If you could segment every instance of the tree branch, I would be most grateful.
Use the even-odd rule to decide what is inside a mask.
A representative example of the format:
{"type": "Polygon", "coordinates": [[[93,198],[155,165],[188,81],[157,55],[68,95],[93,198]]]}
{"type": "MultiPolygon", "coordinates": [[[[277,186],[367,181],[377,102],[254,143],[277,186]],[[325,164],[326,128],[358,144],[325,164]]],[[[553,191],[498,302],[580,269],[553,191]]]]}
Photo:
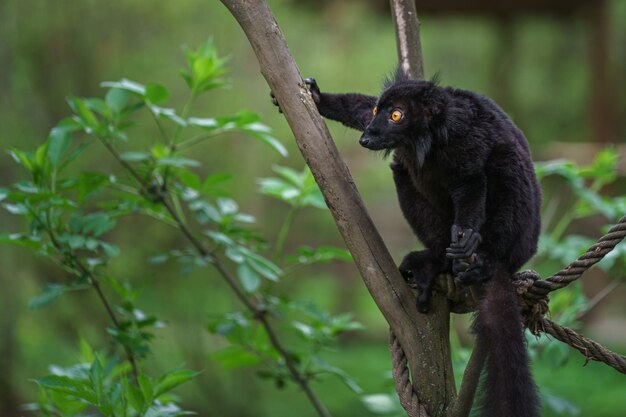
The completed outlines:
{"type": "Polygon", "coordinates": [[[461,384],[458,397],[450,408],[447,415],[450,417],[465,417],[469,416],[473,403],[475,395],[479,382],[482,368],[483,368],[486,357],[486,351],[475,345],[465,370],[461,384]]]}
{"type": "MultiPolygon", "coordinates": [[[[320,188],[341,234],[371,295],[395,334],[407,356],[415,390],[431,415],[440,415],[453,398],[455,393],[448,340],[449,328],[449,315],[447,302],[443,296],[435,294],[433,298],[434,313],[421,316],[417,311],[414,297],[399,273],[396,266],[365,208],[347,168],[343,162],[290,54],[284,38],[266,2],[245,0],[221,0],[234,16],[246,34],[259,61],[261,72],[278,100],[298,145],[320,188]]],[[[419,74],[409,62],[406,67],[415,74],[419,74]]],[[[406,56],[413,56],[409,47],[406,56]]]]}
{"type": "Polygon", "coordinates": [[[390,0],[390,6],[393,20],[396,30],[396,42],[400,68],[411,78],[416,79],[424,79],[424,74],[423,59],[421,45],[421,39],[419,33],[420,23],[418,19],[414,0],[390,0]]]}

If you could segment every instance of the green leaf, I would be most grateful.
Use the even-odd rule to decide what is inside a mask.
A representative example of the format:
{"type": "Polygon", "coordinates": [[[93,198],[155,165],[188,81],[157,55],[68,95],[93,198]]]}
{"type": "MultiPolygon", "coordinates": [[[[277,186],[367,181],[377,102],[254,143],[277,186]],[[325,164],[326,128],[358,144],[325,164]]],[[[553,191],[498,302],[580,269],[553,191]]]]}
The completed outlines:
{"type": "Polygon", "coordinates": [[[65,284],[45,284],[42,289],[42,293],[29,301],[28,306],[30,309],[34,309],[43,307],[50,304],[60,297],[68,288],[65,284]]]}
{"type": "Polygon", "coordinates": [[[161,159],[167,157],[171,155],[171,152],[169,147],[163,144],[159,143],[158,143],[153,146],[151,150],[152,156],[156,159],[161,159]]]}
{"type": "Polygon", "coordinates": [[[192,91],[192,94],[198,94],[213,88],[220,87],[225,83],[217,77],[227,72],[225,65],[227,59],[218,57],[217,52],[211,40],[208,40],[195,51],[189,50],[185,51],[189,70],[180,69],[180,73],[192,91]]]}
{"type": "Polygon", "coordinates": [[[111,88],[105,96],[105,102],[110,109],[115,113],[119,113],[126,108],[129,101],[129,91],[119,88],[111,88]]]}
{"type": "Polygon", "coordinates": [[[232,261],[237,264],[239,264],[243,262],[244,261],[244,257],[242,253],[237,247],[233,246],[228,246],[225,251],[225,255],[232,261]]]}
{"type": "Polygon", "coordinates": [[[8,203],[4,203],[3,206],[6,210],[13,214],[20,215],[26,214],[29,212],[27,206],[23,204],[19,203],[15,204],[8,203]]]}
{"type": "Polygon", "coordinates": [[[128,151],[120,154],[120,158],[125,161],[130,162],[138,162],[147,160],[151,159],[151,154],[146,152],[134,151],[128,151]]]}
{"type": "Polygon", "coordinates": [[[304,181],[304,177],[303,172],[295,170],[291,168],[277,165],[272,166],[272,170],[288,181],[293,185],[299,188],[303,186],[304,181]]]}
{"type": "Polygon", "coordinates": [[[181,157],[177,157],[171,156],[173,157],[168,157],[157,160],[157,165],[162,166],[170,166],[183,168],[184,167],[198,167],[202,164],[196,160],[181,157]]]}
{"type": "Polygon", "coordinates": [[[42,245],[40,237],[36,236],[20,234],[19,232],[14,234],[0,234],[0,244],[7,244],[34,249],[39,249],[42,245]]]}
{"type": "Polygon", "coordinates": [[[350,252],[345,249],[341,248],[326,246],[321,246],[314,249],[307,246],[303,246],[297,249],[299,254],[296,258],[299,263],[306,264],[317,262],[322,263],[328,262],[332,260],[351,261],[352,259],[350,252]]]}
{"type": "Polygon", "coordinates": [[[200,118],[190,117],[187,121],[190,125],[200,127],[208,131],[210,131],[222,127],[222,124],[218,122],[218,120],[214,118],[200,118]]]}
{"type": "Polygon", "coordinates": [[[315,364],[321,371],[330,373],[336,376],[349,388],[356,394],[362,394],[363,390],[358,384],[355,379],[343,370],[337,367],[329,365],[329,364],[319,358],[316,358],[315,364]]]}
{"type": "Polygon", "coordinates": [[[199,176],[193,172],[186,170],[182,170],[178,173],[178,177],[183,184],[188,187],[194,190],[199,190],[201,187],[201,182],[199,176]]]}
{"type": "Polygon", "coordinates": [[[88,108],[99,114],[107,116],[110,113],[108,108],[105,102],[100,98],[85,98],[84,101],[88,108]]]}
{"type": "Polygon", "coordinates": [[[315,331],[312,326],[306,324],[301,322],[295,321],[292,323],[292,327],[301,335],[306,339],[313,340],[316,338],[315,331]]]}
{"type": "Polygon", "coordinates": [[[258,180],[259,186],[259,192],[262,194],[274,197],[291,204],[294,204],[300,195],[300,189],[281,179],[277,178],[261,178],[258,180]]]}
{"type": "Polygon", "coordinates": [[[247,251],[243,253],[246,259],[250,266],[263,276],[268,279],[275,282],[279,280],[279,277],[282,272],[280,268],[269,260],[260,255],[256,254],[252,252],[247,251]]]}
{"type": "Polygon", "coordinates": [[[93,129],[97,128],[99,123],[97,119],[93,113],[89,108],[84,100],[77,97],[69,97],[68,102],[70,106],[76,115],[82,123],[84,127],[93,129]]]}
{"type": "Polygon", "coordinates": [[[148,84],[146,87],[145,95],[148,100],[154,104],[159,103],[165,101],[170,97],[170,93],[163,85],[159,84],[148,84]]]}
{"type": "Polygon", "coordinates": [[[97,404],[97,399],[95,394],[88,386],[86,381],[76,379],[66,376],[50,375],[41,378],[35,379],[35,383],[42,387],[55,391],[73,395],[86,401],[92,404],[97,404]]]}
{"type": "Polygon", "coordinates": [[[116,225],[116,221],[110,217],[107,213],[103,212],[95,212],[87,215],[83,217],[82,226],[83,232],[87,234],[91,233],[96,237],[98,237],[110,230],[116,225]]]}
{"type": "Polygon", "coordinates": [[[270,134],[269,133],[269,127],[268,130],[262,129],[261,126],[266,127],[266,126],[260,123],[253,123],[242,127],[242,130],[252,137],[267,145],[279,153],[281,156],[286,157],[288,156],[288,151],[281,142],[270,134]]]}
{"type": "Polygon", "coordinates": [[[599,182],[599,184],[607,184],[613,182],[617,176],[617,171],[616,166],[619,156],[615,149],[609,147],[601,150],[596,156],[592,165],[581,169],[580,171],[580,175],[585,178],[590,178],[599,182]]]}
{"type": "Polygon", "coordinates": [[[154,398],[154,388],[152,382],[148,376],[144,374],[141,374],[138,376],[139,386],[146,402],[151,403],[154,398]]]}
{"type": "Polygon", "coordinates": [[[166,118],[179,125],[180,126],[184,127],[188,124],[186,121],[176,114],[175,110],[171,108],[165,108],[154,105],[150,105],[149,107],[152,112],[155,116],[160,117],[166,118]]]}
{"type": "Polygon", "coordinates": [[[319,260],[332,260],[334,259],[346,261],[351,261],[352,257],[351,253],[346,249],[342,248],[326,246],[321,246],[316,249],[316,258],[319,260]]]}
{"type": "Polygon", "coordinates": [[[179,385],[192,379],[196,377],[200,373],[185,369],[177,369],[161,376],[157,381],[154,386],[155,398],[157,398],[161,395],[171,390],[179,385]]]}
{"type": "Polygon", "coordinates": [[[147,404],[143,395],[140,389],[133,384],[128,384],[126,387],[126,397],[131,407],[141,414],[145,412],[147,404]]]}
{"type": "Polygon", "coordinates": [[[99,360],[97,356],[93,359],[89,372],[89,378],[96,396],[97,400],[99,404],[103,402],[104,392],[104,379],[102,365],[99,360]]]}
{"type": "Polygon", "coordinates": [[[14,183],[15,188],[24,193],[31,194],[37,194],[39,193],[39,189],[36,185],[29,181],[21,181],[15,184],[14,183]]]}
{"type": "Polygon", "coordinates": [[[15,148],[12,148],[8,150],[9,155],[14,159],[14,161],[21,165],[29,171],[33,171],[33,162],[31,156],[25,152],[15,148]]]}
{"type": "Polygon", "coordinates": [[[143,85],[134,81],[129,80],[124,79],[114,82],[103,82],[99,85],[102,87],[115,88],[127,91],[138,95],[142,98],[144,98],[146,91],[146,87],[143,85]]]}
{"type": "Polygon", "coordinates": [[[65,168],[79,156],[90,146],[95,142],[87,142],[81,144],[74,149],[61,165],[59,169],[59,170],[63,170],[65,168]]]}
{"type": "Polygon", "coordinates": [[[66,118],[59,123],[51,130],[47,140],[49,141],[48,148],[48,157],[52,165],[55,166],[59,165],[61,158],[68,148],[71,141],[71,133],[80,129],[80,125],[77,122],[70,118],[66,118]]]}
{"type": "Polygon", "coordinates": [[[95,357],[93,350],[86,340],[85,339],[81,337],[79,341],[80,348],[81,354],[81,360],[85,363],[91,363],[94,361],[95,357]]]}
{"type": "Polygon", "coordinates": [[[240,282],[242,286],[246,292],[251,293],[257,290],[260,285],[261,279],[258,273],[246,263],[240,263],[237,269],[237,273],[240,282]]]}

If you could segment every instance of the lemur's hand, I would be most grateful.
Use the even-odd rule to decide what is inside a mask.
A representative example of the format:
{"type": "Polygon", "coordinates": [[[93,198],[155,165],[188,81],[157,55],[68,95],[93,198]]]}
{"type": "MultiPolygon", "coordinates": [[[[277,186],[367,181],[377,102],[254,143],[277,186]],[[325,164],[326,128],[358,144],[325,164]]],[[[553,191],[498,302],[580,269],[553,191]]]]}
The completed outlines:
{"type": "MultiPolygon", "coordinates": [[[[305,79],[304,80],[305,84],[307,85],[314,101],[316,105],[320,103],[321,93],[316,81],[315,78],[310,77],[305,79]]],[[[279,113],[283,113],[279,103],[274,94],[273,91],[270,91],[271,100],[274,105],[278,107],[279,113]]]]}
{"type": "Polygon", "coordinates": [[[451,229],[451,242],[450,247],[446,249],[446,256],[451,259],[455,260],[469,258],[476,250],[481,242],[481,237],[479,233],[470,228],[464,228],[454,224],[451,229]]]}
{"type": "Polygon", "coordinates": [[[314,77],[310,77],[303,80],[307,86],[308,84],[309,90],[316,105],[320,103],[321,95],[321,93],[316,81],[314,77]]]}

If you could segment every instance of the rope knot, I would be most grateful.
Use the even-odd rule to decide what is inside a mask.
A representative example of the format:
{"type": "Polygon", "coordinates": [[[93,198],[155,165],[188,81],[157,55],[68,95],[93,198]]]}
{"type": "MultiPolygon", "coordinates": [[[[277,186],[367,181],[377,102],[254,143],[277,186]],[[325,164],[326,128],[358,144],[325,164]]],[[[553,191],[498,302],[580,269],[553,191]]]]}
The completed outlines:
{"type": "Polygon", "coordinates": [[[538,335],[543,329],[541,325],[544,315],[548,313],[549,309],[548,305],[549,301],[547,294],[539,296],[536,293],[531,295],[530,290],[540,278],[537,272],[530,270],[526,270],[516,274],[513,284],[518,295],[518,301],[520,309],[524,318],[524,324],[533,334],[538,335]]]}

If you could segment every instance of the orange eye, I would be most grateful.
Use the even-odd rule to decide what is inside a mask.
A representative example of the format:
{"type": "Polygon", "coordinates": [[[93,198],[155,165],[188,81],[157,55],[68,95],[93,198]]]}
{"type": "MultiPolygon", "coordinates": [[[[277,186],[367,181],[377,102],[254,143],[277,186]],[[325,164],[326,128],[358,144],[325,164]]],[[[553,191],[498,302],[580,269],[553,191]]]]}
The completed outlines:
{"type": "Polygon", "coordinates": [[[378,110],[377,106],[375,106],[372,111],[373,115],[376,116],[378,112],[378,110]]]}
{"type": "Polygon", "coordinates": [[[390,118],[392,121],[397,123],[398,122],[402,119],[403,115],[403,113],[399,110],[395,110],[391,113],[390,118]]]}

